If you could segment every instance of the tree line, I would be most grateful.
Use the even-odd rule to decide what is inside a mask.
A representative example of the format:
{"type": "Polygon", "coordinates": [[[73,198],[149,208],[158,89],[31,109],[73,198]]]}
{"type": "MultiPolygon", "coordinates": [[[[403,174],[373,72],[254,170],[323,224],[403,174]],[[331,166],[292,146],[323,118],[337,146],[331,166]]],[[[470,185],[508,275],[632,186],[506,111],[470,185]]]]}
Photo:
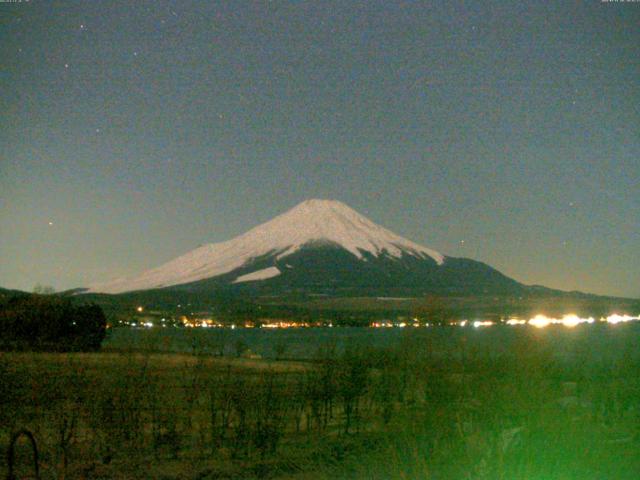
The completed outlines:
{"type": "Polygon", "coordinates": [[[96,305],[75,305],[67,298],[58,295],[37,293],[11,297],[0,305],[0,350],[67,351],[97,351],[106,335],[106,318],[101,308],[96,305]]]}

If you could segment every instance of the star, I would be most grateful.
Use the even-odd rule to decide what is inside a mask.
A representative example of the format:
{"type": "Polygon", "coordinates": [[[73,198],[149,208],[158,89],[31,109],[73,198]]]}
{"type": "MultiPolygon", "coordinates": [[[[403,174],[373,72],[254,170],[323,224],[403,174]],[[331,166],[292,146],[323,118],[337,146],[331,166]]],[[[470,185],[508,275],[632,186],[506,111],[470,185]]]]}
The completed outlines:
{"type": "Polygon", "coordinates": [[[134,57],[135,56],[138,56],[138,52],[136,51],[137,52],[133,52],[134,57]]]}
{"type": "Polygon", "coordinates": [[[69,68],[69,64],[67,63],[65,63],[64,66],[65,69],[68,69],[69,68]]]}
{"type": "Polygon", "coordinates": [[[80,30],[85,30],[85,28],[86,28],[84,24],[80,24],[80,30]]]}
{"type": "Polygon", "coordinates": [[[51,221],[49,221],[48,224],[49,226],[53,226],[53,222],[51,221]]]}

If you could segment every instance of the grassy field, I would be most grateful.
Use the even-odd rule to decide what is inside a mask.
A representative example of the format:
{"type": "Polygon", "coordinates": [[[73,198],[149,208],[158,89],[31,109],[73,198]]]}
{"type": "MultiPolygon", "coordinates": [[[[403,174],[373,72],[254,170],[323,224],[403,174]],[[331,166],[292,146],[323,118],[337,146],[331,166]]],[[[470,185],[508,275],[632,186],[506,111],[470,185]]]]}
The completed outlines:
{"type": "MultiPolygon", "coordinates": [[[[565,331],[521,329],[505,345],[492,345],[477,333],[449,330],[454,339],[444,344],[417,332],[403,336],[393,345],[373,348],[351,343],[338,350],[326,345],[308,355],[313,361],[297,362],[122,350],[90,354],[0,353],[0,445],[4,452],[12,432],[25,427],[37,438],[42,479],[119,478],[195,479],[246,478],[319,479],[353,478],[500,479],[636,479],[640,473],[640,354],[638,330],[630,325],[602,331],[600,340],[577,327],[569,350],[553,336],[565,331]]],[[[15,467],[18,475],[30,476],[29,448],[21,440],[16,451],[15,467]]],[[[0,460],[0,476],[7,473],[6,455],[0,460]]],[[[502,338],[497,326],[492,336],[496,341],[502,338]]]]}

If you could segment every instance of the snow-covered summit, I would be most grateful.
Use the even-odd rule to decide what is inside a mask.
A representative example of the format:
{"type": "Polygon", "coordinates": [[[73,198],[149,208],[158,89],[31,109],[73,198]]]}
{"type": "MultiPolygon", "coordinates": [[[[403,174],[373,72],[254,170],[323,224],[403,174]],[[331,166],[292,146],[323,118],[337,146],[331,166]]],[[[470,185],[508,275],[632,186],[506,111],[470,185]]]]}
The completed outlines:
{"type": "Polygon", "coordinates": [[[369,220],[342,202],[331,200],[310,199],[299,204],[297,206],[272,220],[251,230],[239,238],[253,236],[267,239],[267,243],[274,244],[283,249],[278,258],[294,252],[307,243],[314,241],[329,241],[337,244],[354,254],[357,258],[362,258],[362,250],[377,256],[385,249],[390,256],[400,257],[403,251],[418,256],[428,255],[441,264],[444,257],[439,253],[403,238],[369,220]]]}
{"type": "Polygon", "coordinates": [[[445,260],[442,254],[406,239],[374,223],[340,201],[312,199],[302,202],[290,210],[268,221],[229,241],[204,245],[161,266],[144,272],[136,276],[93,286],[88,291],[93,292],[115,293],[163,287],[193,282],[225,274],[245,265],[255,258],[270,254],[280,259],[297,251],[304,246],[320,242],[334,244],[350,252],[358,258],[363,258],[363,252],[367,252],[376,257],[384,253],[390,256],[399,258],[404,254],[422,258],[430,257],[439,265],[445,260]]]}

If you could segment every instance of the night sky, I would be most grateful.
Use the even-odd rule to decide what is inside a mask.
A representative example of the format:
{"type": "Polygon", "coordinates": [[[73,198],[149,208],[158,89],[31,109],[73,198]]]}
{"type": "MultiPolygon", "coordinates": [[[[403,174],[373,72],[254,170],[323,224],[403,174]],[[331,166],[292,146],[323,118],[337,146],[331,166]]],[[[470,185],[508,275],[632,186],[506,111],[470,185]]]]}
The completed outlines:
{"type": "Polygon", "coordinates": [[[0,287],[31,290],[37,282],[60,290],[108,280],[156,266],[203,243],[227,240],[309,198],[336,198],[398,234],[447,254],[478,259],[527,284],[640,298],[640,3],[506,1],[486,2],[297,2],[128,1],[0,3],[0,287]]]}

